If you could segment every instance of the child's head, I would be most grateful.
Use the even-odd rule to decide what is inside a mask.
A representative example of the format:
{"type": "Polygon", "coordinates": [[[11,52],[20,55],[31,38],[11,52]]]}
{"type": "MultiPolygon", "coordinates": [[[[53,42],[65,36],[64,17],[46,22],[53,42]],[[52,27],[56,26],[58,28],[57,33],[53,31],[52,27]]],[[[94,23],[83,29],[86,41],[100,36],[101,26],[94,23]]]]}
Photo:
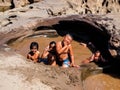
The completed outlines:
{"type": "Polygon", "coordinates": [[[34,53],[38,50],[39,46],[37,42],[32,42],[30,45],[30,50],[34,53]]]}
{"type": "Polygon", "coordinates": [[[66,34],[64,37],[63,41],[68,44],[68,45],[72,42],[73,38],[71,34],[66,34]]]}
{"type": "Polygon", "coordinates": [[[95,54],[96,56],[100,56],[100,51],[96,51],[95,54]]]}
{"type": "Polygon", "coordinates": [[[55,41],[51,41],[49,44],[49,48],[51,49],[55,48],[56,44],[56,42],[55,41]]]}

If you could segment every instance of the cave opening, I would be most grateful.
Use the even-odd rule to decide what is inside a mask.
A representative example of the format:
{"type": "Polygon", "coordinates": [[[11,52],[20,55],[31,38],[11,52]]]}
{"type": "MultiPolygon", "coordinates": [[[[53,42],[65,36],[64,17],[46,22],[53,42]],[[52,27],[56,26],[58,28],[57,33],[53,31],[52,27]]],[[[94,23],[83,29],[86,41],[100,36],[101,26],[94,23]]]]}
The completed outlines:
{"type": "Polygon", "coordinates": [[[57,24],[52,25],[53,28],[57,31],[59,35],[63,36],[67,33],[69,33],[73,36],[74,40],[78,41],[79,42],[83,42],[87,44],[89,44],[90,41],[94,46],[95,47],[89,47],[89,49],[93,52],[97,50],[99,50],[104,58],[105,58],[106,61],[112,61],[113,59],[113,58],[110,53],[109,51],[109,47],[108,42],[109,44],[110,35],[108,34],[106,29],[101,26],[102,27],[97,27],[97,25],[95,26],[89,23],[84,21],[72,20],[62,20],[64,21],[59,21],[59,23],[57,24]]]}
{"type": "Polygon", "coordinates": [[[56,30],[59,35],[62,36],[63,36],[68,33],[72,35],[75,41],[80,42],[86,43],[87,44],[89,49],[90,49],[90,51],[94,53],[97,50],[99,50],[101,53],[104,59],[108,62],[114,61],[113,60],[114,58],[113,57],[109,51],[109,45],[110,35],[105,28],[101,25],[101,26],[97,24],[94,21],[93,23],[83,19],[84,20],[76,20],[72,19],[74,20],[59,20],[59,22],[54,24],[50,26],[43,26],[45,25],[38,27],[40,31],[41,30],[48,28],[46,29],[52,29],[56,30]],[[91,43],[92,43],[92,46],[88,44],[91,43]]]}

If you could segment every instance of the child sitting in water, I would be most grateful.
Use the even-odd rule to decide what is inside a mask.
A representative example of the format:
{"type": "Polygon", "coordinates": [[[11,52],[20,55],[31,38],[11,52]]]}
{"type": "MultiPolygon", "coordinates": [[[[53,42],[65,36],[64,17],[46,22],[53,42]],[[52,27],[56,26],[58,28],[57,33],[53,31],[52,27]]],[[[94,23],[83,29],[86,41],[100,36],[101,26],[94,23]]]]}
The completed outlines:
{"type": "Polygon", "coordinates": [[[39,46],[37,42],[32,42],[30,45],[30,51],[27,55],[27,59],[30,59],[35,62],[38,62],[40,53],[38,50],[39,46]]]}
{"type": "Polygon", "coordinates": [[[89,63],[94,61],[94,62],[98,63],[99,62],[105,62],[105,61],[102,57],[100,51],[96,51],[92,56],[87,59],[81,62],[83,63],[86,64],[84,63],[89,63]]]}
{"type": "MultiPolygon", "coordinates": [[[[55,66],[56,64],[56,42],[55,41],[51,41],[47,47],[45,49],[42,54],[41,58],[45,60],[46,58],[47,60],[47,64],[50,65],[55,66]]],[[[44,62],[44,61],[43,60],[43,62],[44,62]]]]}

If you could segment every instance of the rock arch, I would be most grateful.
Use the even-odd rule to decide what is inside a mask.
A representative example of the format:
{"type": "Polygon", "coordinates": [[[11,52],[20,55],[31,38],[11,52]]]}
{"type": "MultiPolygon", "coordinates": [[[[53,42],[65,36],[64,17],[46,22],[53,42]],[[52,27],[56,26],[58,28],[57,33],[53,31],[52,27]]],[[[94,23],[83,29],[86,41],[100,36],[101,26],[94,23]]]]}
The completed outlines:
{"type": "Polygon", "coordinates": [[[95,27],[95,26],[90,23],[89,23],[85,21],[73,20],[74,21],[67,20],[69,21],[65,20],[67,21],[60,21],[59,24],[53,25],[53,28],[57,30],[57,31],[60,35],[64,35],[66,33],[71,33],[76,41],[82,42],[80,41],[87,43],[92,42],[92,43],[95,47],[98,50],[102,53],[103,57],[107,60],[111,60],[113,59],[108,49],[109,48],[108,45],[109,47],[108,43],[110,39],[110,36],[104,28],[95,27]]]}
{"type": "Polygon", "coordinates": [[[111,35],[107,29],[103,25],[98,23],[98,22],[105,21],[110,21],[109,18],[103,18],[99,16],[92,16],[92,15],[87,16],[73,15],[69,15],[71,16],[62,17],[48,18],[50,19],[38,20],[34,22],[37,24],[28,25],[28,28],[27,28],[23,26],[19,26],[15,28],[12,28],[11,32],[7,33],[7,35],[1,35],[1,38],[5,38],[0,40],[2,42],[0,43],[5,43],[11,40],[20,39],[18,38],[29,36],[27,35],[31,33],[39,30],[43,30],[45,28],[49,29],[53,29],[57,31],[59,35],[63,35],[67,33],[71,33],[74,37],[75,40],[81,42],[81,41],[86,43],[91,42],[95,47],[97,49],[101,52],[103,56],[106,60],[111,61],[113,60],[113,56],[112,58],[110,51],[109,53],[109,49],[110,43],[109,43],[111,36],[111,35]],[[17,30],[15,29],[17,28],[17,30]],[[32,26],[33,25],[35,26],[32,26]],[[5,37],[6,36],[8,37],[5,37]]]}

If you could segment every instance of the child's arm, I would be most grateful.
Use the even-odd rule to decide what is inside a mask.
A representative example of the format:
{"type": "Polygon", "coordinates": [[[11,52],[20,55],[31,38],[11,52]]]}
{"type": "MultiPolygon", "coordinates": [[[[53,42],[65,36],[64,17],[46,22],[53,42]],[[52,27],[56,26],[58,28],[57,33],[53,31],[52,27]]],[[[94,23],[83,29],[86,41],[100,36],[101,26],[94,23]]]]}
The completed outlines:
{"type": "Polygon", "coordinates": [[[38,51],[31,57],[35,63],[36,62],[37,62],[39,58],[40,54],[40,52],[38,51]]]}
{"type": "Polygon", "coordinates": [[[66,50],[67,52],[68,46],[67,44],[63,44],[65,45],[61,48],[61,42],[58,42],[56,45],[56,50],[58,54],[61,54],[65,52],[66,50]]]}
{"type": "Polygon", "coordinates": [[[37,62],[40,55],[39,51],[38,51],[32,56],[29,54],[28,53],[27,58],[33,60],[35,62],[37,62]]]}
{"type": "Polygon", "coordinates": [[[89,63],[93,61],[94,59],[94,53],[92,56],[82,61],[83,64],[89,63]]]}
{"type": "Polygon", "coordinates": [[[28,52],[27,57],[27,59],[31,59],[31,56],[28,52]]]}
{"type": "Polygon", "coordinates": [[[69,46],[70,53],[69,51],[71,61],[70,65],[71,63],[71,66],[79,68],[79,65],[75,65],[75,63],[73,51],[71,44],[69,46]]]}
{"type": "Polygon", "coordinates": [[[49,47],[45,48],[41,56],[41,58],[46,58],[48,56],[49,52],[49,47]]]}
{"type": "Polygon", "coordinates": [[[91,63],[94,59],[94,53],[89,59],[89,60],[91,63]]]}

